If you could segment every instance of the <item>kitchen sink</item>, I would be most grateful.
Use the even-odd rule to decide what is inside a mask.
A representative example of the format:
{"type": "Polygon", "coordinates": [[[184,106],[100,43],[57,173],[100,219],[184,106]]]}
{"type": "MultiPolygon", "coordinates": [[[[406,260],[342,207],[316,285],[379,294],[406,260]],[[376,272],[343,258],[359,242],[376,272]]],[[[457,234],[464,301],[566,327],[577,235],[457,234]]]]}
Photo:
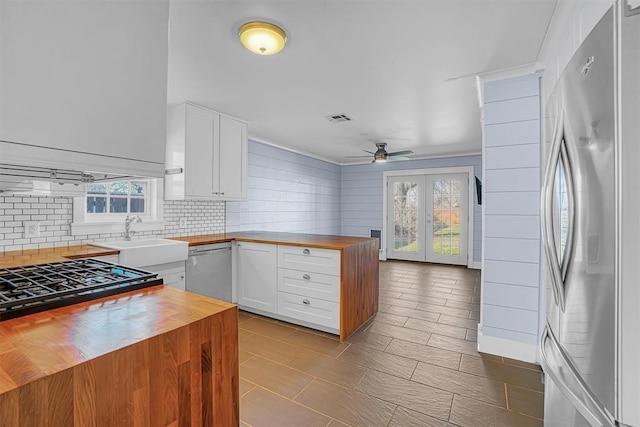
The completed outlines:
{"type": "Polygon", "coordinates": [[[95,243],[92,245],[120,251],[118,263],[120,264],[132,267],[142,267],[181,261],[185,261],[188,256],[188,242],[167,239],[148,239],[144,240],[119,241],[95,243]]]}

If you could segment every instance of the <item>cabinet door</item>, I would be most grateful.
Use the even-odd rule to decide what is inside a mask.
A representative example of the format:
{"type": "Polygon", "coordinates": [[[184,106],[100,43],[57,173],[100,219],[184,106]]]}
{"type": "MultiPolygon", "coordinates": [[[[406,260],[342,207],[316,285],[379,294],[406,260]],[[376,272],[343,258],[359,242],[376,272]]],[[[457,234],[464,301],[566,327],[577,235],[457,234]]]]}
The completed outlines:
{"type": "Polygon", "coordinates": [[[214,147],[219,146],[219,125],[220,117],[217,113],[191,105],[187,105],[186,116],[186,139],[185,172],[186,184],[185,195],[192,198],[202,197],[208,199],[213,198],[218,179],[214,164],[217,160],[214,155],[214,147]]]}
{"type": "Polygon", "coordinates": [[[214,170],[214,192],[219,192],[220,199],[246,198],[247,158],[247,124],[229,117],[220,116],[220,135],[218,149],[216,149],[218,170],[216,176],[214,170]]]}
{"type": "Polygon", "coordinates": [[[238,242],[237,247],[238,262],[237,267],[237,299],[239,305],[257,309],[267,313],[277,313],[277,245],[242,242],[238,242]]]}

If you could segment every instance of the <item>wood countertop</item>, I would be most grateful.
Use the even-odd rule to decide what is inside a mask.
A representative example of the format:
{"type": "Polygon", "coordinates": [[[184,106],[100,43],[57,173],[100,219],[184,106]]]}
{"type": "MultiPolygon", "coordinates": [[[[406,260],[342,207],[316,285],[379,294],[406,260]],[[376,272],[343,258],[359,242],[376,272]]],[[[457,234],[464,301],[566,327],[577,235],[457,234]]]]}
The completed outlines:
{"type": "Polygon", "coordinates": [[[278,244],[340,250],[355,245],[370,242],[374,238],[343,236],[308,234],[278,232],[256,231],[245,232],[227,233],[180,237],[174,237],[171,239],[184,241],[188,242],[190,246],[227,242],[235,240],[240,241],[273,244],[278,244]]]}
{"type": "Polygon", "coordinates": [[[55,374],[93,359],[159,335],[169,332],[230,309],[235,310],[236,305],[163,286],[154,286],[143,290],[133,291],[0,322],[0,395],[45,377],[55,374]]]}
{"type": "Polygon", "coordinates": [[[118,255],[120,251],[86,244],[82,245],[77,245],[73,246],[16,251],[0,252],[0,268],[7,268],[34,264],[38,264],[62,261],[68,259],[86,258],[96,256],[118,255]]]}

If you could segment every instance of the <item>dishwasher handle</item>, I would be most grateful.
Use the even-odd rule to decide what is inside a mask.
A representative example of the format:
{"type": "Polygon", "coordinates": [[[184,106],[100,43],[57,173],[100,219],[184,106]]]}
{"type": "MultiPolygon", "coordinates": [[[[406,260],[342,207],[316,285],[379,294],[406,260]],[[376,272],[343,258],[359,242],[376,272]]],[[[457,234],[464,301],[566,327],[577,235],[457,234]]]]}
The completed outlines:
{"type": "Polygon", "coordinates": [[[214,248],[210,249],[194,250],[190,250],[188,254],[190,256],[198,256],[207,254],[212,252],[221,251],[230,251],[232,247],[225,247],[223,248],[214,248]]]}

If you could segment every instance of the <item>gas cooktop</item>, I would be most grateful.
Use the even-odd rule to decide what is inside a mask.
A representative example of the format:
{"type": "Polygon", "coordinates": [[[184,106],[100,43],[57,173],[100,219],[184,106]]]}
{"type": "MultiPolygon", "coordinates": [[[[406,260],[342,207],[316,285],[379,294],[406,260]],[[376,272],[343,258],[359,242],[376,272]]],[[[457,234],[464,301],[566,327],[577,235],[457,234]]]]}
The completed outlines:
{"type": "Polygon", "coordinates": [[[115,294],[157,285],[164,283],[156,274],[95,259],[78,259],[51,263],[0,269],[0,321],[115,294]]]}

